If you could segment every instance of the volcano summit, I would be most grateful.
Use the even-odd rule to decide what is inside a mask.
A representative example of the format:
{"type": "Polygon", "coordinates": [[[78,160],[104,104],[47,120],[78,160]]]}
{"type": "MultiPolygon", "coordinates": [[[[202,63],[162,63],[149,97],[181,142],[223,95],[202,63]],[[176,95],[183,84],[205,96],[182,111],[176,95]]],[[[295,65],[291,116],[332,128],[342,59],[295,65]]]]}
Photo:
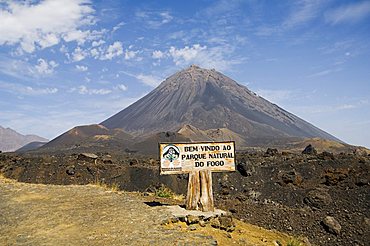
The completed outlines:
{"type": "Polygon", "coordinates": [[[100,124],[110,129],[120,128],[134,136],[145,136],[163,131],[180,131],[185,125],[202,131],[212,129],[221,129],[231,131],[236,136],[245,140],[247,145],[292,138],[311,138],[316,137],[335,141],[339,140],[309,123],[273,104],[254,93],[244,86],[213,69],[209,70],[193,65],[188,68],[178,72],[168,78],[150,93],[128,107],[104,121],[100,124]]]}

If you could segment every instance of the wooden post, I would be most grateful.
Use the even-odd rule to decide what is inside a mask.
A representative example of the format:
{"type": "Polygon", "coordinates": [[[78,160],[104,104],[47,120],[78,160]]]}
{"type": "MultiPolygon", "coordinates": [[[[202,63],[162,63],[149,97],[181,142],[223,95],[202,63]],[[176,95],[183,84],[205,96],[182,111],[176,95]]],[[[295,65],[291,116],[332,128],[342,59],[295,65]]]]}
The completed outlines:
{"type": "Polygon", "coordinates": [[[194,171],[189,173],[189,177],[187,194],[186,205],[186,209],[191,210],[200,210],[204,212],[209,211],[214,211],[214,206],[212,186],[212,172],[208,170],[204,170],[200,171],[194,171]]]}

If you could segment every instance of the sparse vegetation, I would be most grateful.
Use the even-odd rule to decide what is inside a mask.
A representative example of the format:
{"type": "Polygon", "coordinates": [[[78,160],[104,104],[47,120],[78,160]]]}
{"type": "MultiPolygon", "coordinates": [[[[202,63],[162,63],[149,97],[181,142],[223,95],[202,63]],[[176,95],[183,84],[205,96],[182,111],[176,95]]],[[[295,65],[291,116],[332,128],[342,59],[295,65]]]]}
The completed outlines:
{"type": "Polygon", "coordinates": [[[108,184],[101,180],[97,179],[92,185],[94,185],[102,188],[109,191],[119,191],[120,189],[120,188],[119,184],[115,183],[111,184],[108,184]]]}
{"type": "Polygon", "coordinates": [[[155,195],[155,196],[165,198],[173,198],[175,195],[173,191],[167,187],[163,185],[161,185],[157,190],[156,188],[155,195]]]}
{"type": "Polygon", "coordinates": [[[299,240],[295,239],[292,239],[288,241],[287,246],[303,246],[301,242],[299,240]]]}

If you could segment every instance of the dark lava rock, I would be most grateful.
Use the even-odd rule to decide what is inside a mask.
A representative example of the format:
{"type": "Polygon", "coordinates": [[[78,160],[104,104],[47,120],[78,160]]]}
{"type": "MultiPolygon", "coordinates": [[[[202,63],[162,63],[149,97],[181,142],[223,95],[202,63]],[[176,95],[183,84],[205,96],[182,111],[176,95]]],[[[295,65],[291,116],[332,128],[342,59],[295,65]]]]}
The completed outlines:
{"type": "Polygon", "coordinates": [[[280,179],[279,184],[281,185],[285,185],[292,184],[297,186],[301,184],[303,179],[301,175],[297,172],[293,170],[292,171],[284,172],[280,175],[280,179]]]}
{"type": "Polygon", "coordinates": [[[333,160],[335,159],[334,154],[326,151],[325,151],[318,155],[319,158],[323,160],[333,160]]]}
{"type": "Polygon", "coordinates": [[[75,173],[75,167],[73,164],[72,166],[68,166],[66,170],[66,173],[69,175],[74,175],[75,173]]]}
{"type": "Polygon", "coordinates": [[[302,154],[315,155],[317,154],[317,152],[315,148],[310,144],[309,145],[305,147],[305,148],[302,152],[302,154]]]}
{"type": "Polygon", "coordinates": [[[249,169],[246,162],[243,158],[237,165],[237,169],[241,175],[247,177],[247,176],[251,176],[253,171],[252,170],[250,167],[249,169]]]}
{"type": "Polygon", "coordinates": [[[322,189],[316,189],[309,192],[308,191],[307,197],[304,198],[304,202],[311,207],[317,208],[320,209],[324,207],[329,205],[332,201],[332,199],[330,195],[326,190],[322,189]]]}
{"type": "Polygon", "coordinates": [[[268,148],[265,153],[264,155],[265,157],[270,156],[274,156],[278,154],[278,150],[275,148],[268,148]]]}
{"type": "Polygon", "coordinates": [[[339,235],[341,230],[341,226],[337,220],[334,217],[328,216],[322,221],[322,224],[326,231],[335,235],[339,235]]]}
{"type": "Polygon", "coordinates": [[[344,180],[348,177],[349,173],[349,169],[343,168],[340,168],[336,169],[329,169],[325,171],[324,176],[324,180],[325,178],[324,184],[328,185],[329,186],[337,185],[340,182],[344,180]]]}

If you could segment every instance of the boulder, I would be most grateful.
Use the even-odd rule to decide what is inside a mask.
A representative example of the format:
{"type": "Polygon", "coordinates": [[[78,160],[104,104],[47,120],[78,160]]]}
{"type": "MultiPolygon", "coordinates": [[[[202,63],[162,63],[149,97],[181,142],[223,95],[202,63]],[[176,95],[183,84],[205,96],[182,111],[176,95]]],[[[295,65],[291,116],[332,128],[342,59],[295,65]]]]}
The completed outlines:
{"type": "Polygon", "coordinates": [[[225,216],[223,215],[218,218],[220,225],[220,229],[230,232],[235,230],[235,223],[232,218],[231,216],[225,216]]]}
{"type": "Polygon", "coordinates": [[[292,184],[297,186],[301,184],[303,179],[301,175],[297,172],[294,170],[291,171],[283,172],[280,174],[280,178],[279,183],[281,185],[285,185],[292,184]]]}
{"type": "Polygon", "coordinates": [[[270,156],[274,156],[278,154],[278,150],[275,148],[268,148],[265,153],[264,156],[266,157],[270,156]]]}
{"type": "Polygon", "coordinates": [[[316,189],[308,192],[306,197],[304,198],[304,202],[311,207],[319,209],[321,209],[329,205],[332,201],[332,199],[329,193],[324,189],[316,189]]]}
{"type": "Polygon", "coordinates": [[[80,153],[77,158],[78,160],[82,161],[86,161],[90,162],[91,161],[95,161],[98,157],[98,156],[92,153],[80,153]]]}
{"type": "Polygon", "coordinates": [[[334,217],[330,216],[326,216],[322,223],[323,226],[326,231],[335,235],[339,235],[341,230],[341,226],[337,220],[334,217]]]}
{"type": "Polygon", "coordinates": [[[305,147],[305,148],[302,152],[302,154],[315,155],[317,154],[317,152],[315,148],[310,144],[309,145],[305,147]]]}

